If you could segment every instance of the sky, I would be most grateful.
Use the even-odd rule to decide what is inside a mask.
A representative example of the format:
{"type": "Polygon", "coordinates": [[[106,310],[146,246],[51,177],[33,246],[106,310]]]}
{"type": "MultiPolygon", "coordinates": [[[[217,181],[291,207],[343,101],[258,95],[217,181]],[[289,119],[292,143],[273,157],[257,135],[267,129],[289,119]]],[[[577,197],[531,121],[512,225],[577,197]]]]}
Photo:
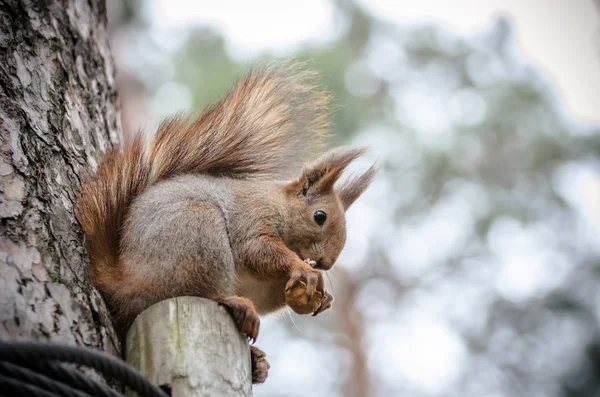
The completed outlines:
{"type": "MultiPolygon", "coordinates": [[[[444,0],[421,0],[417,2],[393,0],[360,0],[361,4],[372,13],[392,22],[403,24],[434,22],[465,35],[475,33],[484,29],[499,15],[507,16],[512,21],[517,44],[522,56],[547,74],[555,86],[560,99],[573,118],[584,123],[600,123],[600,11],[594,4],[593,0],[456,0],[451,2],[444,0]]],[[[292,49],[294,43],[323,40],[333,37],[336,33],[334,9],[327,0],[281,0],[275,1],[261,0],[250,2],[231,0],[214,1],[206,0],[151,0],[149,10],[155,22],[164,27],[182,26],[195,23],[211,24],[227,35],[229,52],[240,58],[250,57],[265,49],[284,54],[292,49]]]]}

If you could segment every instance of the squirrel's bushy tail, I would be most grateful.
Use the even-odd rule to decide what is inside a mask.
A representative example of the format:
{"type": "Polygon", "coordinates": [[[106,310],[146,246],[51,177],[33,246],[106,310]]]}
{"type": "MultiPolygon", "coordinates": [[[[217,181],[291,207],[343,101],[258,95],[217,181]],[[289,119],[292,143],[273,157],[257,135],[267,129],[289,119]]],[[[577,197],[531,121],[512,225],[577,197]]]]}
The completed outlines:
{"type": "Polygon", "coordinates": [[[217,104],[206,109],[196,118],[178,116],[166,120],[159,127],[154,137],[147,143],[142,134],[138,133],[121,149],[113,149],[105,153],[95,173],[89,175],[84,182],[76,207],[77,216],[86,235],[91,261],[91,275],[94,283],[103,293],[109,293],[122,276],[118,263],[120,232],[129,207],[136,196],[157,182],[180,174],[201,173],[245,179],[276,179],[296,176],[305,161],[318,150],[328,128],[328,116],[329,96],[316,85],[314,73],[286,64],[255,69],[245,77],[217,104]]]}

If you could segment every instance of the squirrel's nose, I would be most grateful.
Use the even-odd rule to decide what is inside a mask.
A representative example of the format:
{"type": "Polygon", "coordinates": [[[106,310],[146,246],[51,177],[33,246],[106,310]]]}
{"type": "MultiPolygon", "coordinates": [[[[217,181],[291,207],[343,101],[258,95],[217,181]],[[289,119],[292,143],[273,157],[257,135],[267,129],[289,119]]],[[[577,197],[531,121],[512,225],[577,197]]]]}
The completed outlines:
{"type": "Polygon", "coordinates": [[[324,270],[329,270],[332,266],[329,261],[324,258],[322,258],[317,261],[317,265],[313,268],[317,269],[324,270]]]}

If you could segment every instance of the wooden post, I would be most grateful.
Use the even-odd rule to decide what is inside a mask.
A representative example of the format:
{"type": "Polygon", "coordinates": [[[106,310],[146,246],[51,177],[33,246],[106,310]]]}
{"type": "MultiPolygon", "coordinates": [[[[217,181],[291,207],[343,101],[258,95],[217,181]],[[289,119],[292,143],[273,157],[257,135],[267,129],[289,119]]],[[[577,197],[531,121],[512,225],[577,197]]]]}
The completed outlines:
{"type": "Polygon", "coordinates": [[[196,297],[178,297],[162,301],[148,308],[137,317],[127,335],[126,342],[126,360],[137,369],[153,383],[159,386],[167,386],[171,389],[172,397],[247,397],[252,395],[251,384],[251,366],[249,345],[239,332],[232,319],[226,310],[213,301],[196,297]]]}

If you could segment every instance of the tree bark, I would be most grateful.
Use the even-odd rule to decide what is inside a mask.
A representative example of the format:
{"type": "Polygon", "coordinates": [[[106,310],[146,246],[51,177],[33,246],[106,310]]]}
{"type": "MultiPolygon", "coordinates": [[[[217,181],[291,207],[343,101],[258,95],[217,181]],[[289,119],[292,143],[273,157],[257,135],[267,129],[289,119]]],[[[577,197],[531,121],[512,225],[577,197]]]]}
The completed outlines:
{"type": "Polygon", "coordinates": [[[94,165],[101,151],[119,142],[120,130],[114,82],[114,68],[108,44],[105,2],[94,0],[0,0],[0,307],[0,339],[48,340],[63,343],[88,345],[117,353],[119,349],[104,303],[87,278],[88,259],[83,244],[83,235],[74,216],[73,206],[81,175],[90,165],[94,165]]]}

